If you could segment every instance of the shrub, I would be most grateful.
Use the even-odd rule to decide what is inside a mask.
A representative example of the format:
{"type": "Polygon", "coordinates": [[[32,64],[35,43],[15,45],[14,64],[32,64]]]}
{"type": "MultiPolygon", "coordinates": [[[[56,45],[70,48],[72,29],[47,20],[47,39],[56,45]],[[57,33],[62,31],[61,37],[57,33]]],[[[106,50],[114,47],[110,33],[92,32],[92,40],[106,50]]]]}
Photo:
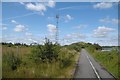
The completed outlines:
{"type": "Polygon", "coordinates": [[[78,53],[74,50],[70,50],[66,48],[61,48],[59,55],[60,64],[60,68],[65,68],[71,65],[74,59],[73,59],[75,55],[76,54],[78,53]]]}
{"type": "Polygon", "coordinates": [[[73,44],[65,46],[63,46],[71,50],[77,50],[75,51],[80,52],[81,48],[81,45],[78,43],[73,43],[73,44]]]}
{"type": "Polygon", "coordinates": [[[8,66],[9,67],[13,70],[16,70],[17,68],[21,63],[21,61],[19,57],[17,56],[12,52],[11,52],[7,54],[4,54],[3,57],[3,64],[5,62],[8,66]]]}
{"type": "Polygon", "coordinates": [[[61,61],[61,66],[59,67],[64,68],[65,68],[71,65],[72,61],[70,58],[63,58],[65,59],[61,59],[60,63],[61,61]]]}
{"type": "Polygon", "coordinates": [[[46,38],[45,41],[44,46],[42,45],[38,45],[35,47],[34,48],[32,51],[32,55],[31,58],[36,62],[42,62],[40,61],[45,62],[47,61],[50,62],[54,60],[57,60],[59,51],[60,51],[60,46],[58,44],[54,44],[51,42],[50,41],[50,40],[46,38]]]}

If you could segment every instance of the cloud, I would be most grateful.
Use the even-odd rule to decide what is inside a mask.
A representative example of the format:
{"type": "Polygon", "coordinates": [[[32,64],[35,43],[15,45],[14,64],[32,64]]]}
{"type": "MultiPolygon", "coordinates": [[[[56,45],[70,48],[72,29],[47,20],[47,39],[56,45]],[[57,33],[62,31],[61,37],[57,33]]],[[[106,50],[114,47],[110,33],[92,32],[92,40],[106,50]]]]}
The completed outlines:
{"type": "Polygon", "coordinates": [[[79,38],[83,39],[86,38],[86,35],[78,33],[74,33],[71,35],[75,38],[79,38]]]}
{"type": "Polygon", "coordinates": [[[60,40],[60,42],[62,45],[66,45],[78,42],[83,41],[85,41],[87,37],[85,34],[77,33],[70,33],[72,34],[67,34],[67,35],[63,37],[64,38],[60,40]]]}
{"type": "Polygon", "coordinates": [[[55,22],[56,21],[55,17],[47,17],[48,21],[55,22]]]}
{"type": "Polygon", "coordinates": [[[10,21],[16,25],[14,29],[12,29],[16,32],[22,32],[26,30],[28,30],[28,28],[27,28],[23,25],[14,20],[12,20],[10,21]]]}
{"type": "Polygon", "coordinates": [[[111,20],[111,22],[115,24],[119,24],[120,22],[120,20],[114,18],[114,19],[111,20]]]}
{"type": "Polygon", "coordinates": [[[46,11],[46,6],[41,3],[37,3],[33,4],[34,3],[29,3],[25,5],[26,7],[26,9],[39,12],[42,14],[40,15],[44,15],[44,13],[42,12],[46,11]]]}
{"type": "Polygon", "coordinates": [[[53,17],[48,17],[48,19],[52,20],[53,19],[55,18],[53,17]]]}
{"type": "Polygon", "coordinates": [[[81,29],[85,28],[89,25],[81,24],[77,26],[75,26],[75,28],[80,29],[81,29]]]}
{"type": "Polygon", "coordinates": [[[32,36],[32,33],[28,32],[26,32],[25,35],[28,36],[32,36]]]}
{"type": "Polygon", "coordinates": [[[95,40],[97,41],[94,41],[102,46],[117,46],[118,44],[118,38],[117,34],[115,35],[111,35],[107,38],[95,40]]]}
{"type": "Polygon", "coordinates": [[[17,25],[16,26],[14,29],[15,32],[22,32],[26,30],[25,26],[23,25],[19,25],[21,24],[17,25]]]}
{"type": "Polygon", "coordinates": [[[47,10],[47,6],[48,7],[54,8],[56,4],[55,0],[48,0],[48,3],[44,4],[46,3],[42,2],[44,3],[40,2],[42,3],[38,2],[34,3],[35,4],[31,3],[26,4],[22,2],[19,3],[22,4],[24,5],[25,4],[28,9],[38,11],[42,11],[40,10],[46,11],[47,10]]]}
{"type": "Polygon", "coordinates": [[[0,29],[3,30],[7,30],[6,24],[0,24],[0,29]]]}
{"type": "Polygon", "coordinates": [[[25,5],[25,3],[23,2],[18,2],[22,5],[25,5]]]}
{"type": "Polygon", "coordinates": [[[31,38],[27,39],[32,43],[36,43],[39,42],[31,38]]]}
{"type": "Polygon", "coordinates": [[[40,12],[41,15],[44,15],[44,13],[47,9],[47,7],[51,7],[51,8],[55,7],[55,3],[56,4],[54,0],[49,0],[47,4],[41,2],[40,4],[40,2],[32,3],[28,3],[24,4],[26,3],[22,3],[20,4],[25,5],[26,9],[36,12],[40,12]]]}
{"type": "Polygon", "coordinates": [[[7,30],[7,27],[3,26],[2,29],[3,30],[7,30]]]}
{"type": "Polygon", "coordinates": [[[108,17],[102,18],[104,19],[99,19],[100,22],[107,23],[118,24],[120,21],[120,20],[113,18],[112,20],[111,18],[107,16],[108,17]]]}
{"type": "Polygon", "coordinates": [[[37,11],[46,11],[46,9],[45,5],[44,5],[40,3],[36,4],[28,3],[27,5],[26,3],[26,8],[30,10],[37,11]]]}
{"type": "Polygon", "coordinates": [[[11,20],[12,23],[17,24],[18,24],[15,20],[11,20]]]}
{"type": "Polygon", "coordinates": [[[55,3],[56,4],[54,0],[49,0],[47,7],[48,6],[52,8],[55,7],[55,3]]]}
{"type": "Polygon", "coordinates": [[[66,16],[66,17],[68,20],[72,20],[73,19],[69,14],[67,15],[66,16]]]}
{"type": "Polygon", "coordinates": [[[114,5],[110,2],[109,3],[107,2],[100,2],[102,3],[98,3],[92,6],[95,8],[104,9],[110,8],[114,5]]]}
{"type": "Polygon", "coordinates": [[[65,22],[67,22],[73,19],[73,17],[68,14],[65,16],[65,22]]]}
{"type": "Polygon", "coordinates": [[[97,38],[104,38],[108,36],[109,32],[115,31],[113,30],[115,29],[107,27],[103,26],[99,26],[98,28],[94,30],[94,32],[93,36],[97,38]]]}
{"type": "Polygon", "coordinates": [[[48,24],[47,27],[48,27],[48,31],[51,32],[56,32],[57,31],[56,26],[52,24],[48,24]]]}
{"type": "MultiPolygon", "coordinates": [[[[3,34],[2,38],[1,36],[2,42],[6,42],[19,43],[23,43],[30,44],[36,42],[39,44],[43,44],[43,41],[45,37],[42,36],[44,35],[40,36],[35,35],[29,36],[23,35],[19,36],[21,35],[17,36],[19,35],[12,33],[8,33],[10,34],[3,34]]],[[[29,33],[31,34],[33,33],[28,32],[25,33],[29,35],[29,33]]]]}
{"type": "Polygon", "coordinates": [[[86,37],[86,35],[79,33],[71,33],[73,34],[69,34],[65,36],[65,39],[85,39],[86,37]]]}

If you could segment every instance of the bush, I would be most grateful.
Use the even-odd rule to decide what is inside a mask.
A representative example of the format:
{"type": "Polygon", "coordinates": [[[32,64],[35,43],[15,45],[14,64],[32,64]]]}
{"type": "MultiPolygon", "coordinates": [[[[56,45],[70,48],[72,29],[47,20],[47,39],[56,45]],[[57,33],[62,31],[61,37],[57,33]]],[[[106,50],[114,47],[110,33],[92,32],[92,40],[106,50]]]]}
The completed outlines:
{"type": "Polygon", "coordinates": [[[80,52],[81,48],[81,45],[78,43],[73,43],[73,44],[65,46],[63,46],[71,50],[77,50],[75,51],[80,52]]]}
{"type": "Polygon", "coordinates": [[[32,55],[31,58],[36,62],[42,62],[40,61],[45,62],[47,61],[50,62],[54,60],[57,60],[59,51],[60,51],[60,46],[58,44],[54,44],[51,42],[50,41],[50,40],[46,38],[45,40],[46,40],[44,44],[44,46],[40,45],[36,46],[32,51],[32,55]]]}
{"type": "Polygon", "coordinates": [[[65,68],[71,65],[72,61],[70,58],[66,58],[64,59],[63,59],[59,62],[61,62],[61,66],[59,67],[64,68],[65,68]]]}
{"type": "Polygon", "coordinates": [[[14,56],[16,55],[12,52],[11,52],[7,54],[4,54],[3,57],[3,63],[6,63],[8,66],[9,67],[13,70],[16,70],[17,68],[21,63],[21,61],[19,57],[18,56],[14,56]]]}
{"type": "Polygon", "coordinates": [[[75,54],[76,54],[78,53],[74,50],[70,50],[66,48],[61,48],[59,55],[60,64],[60,68],[65,68],[71,65],[74,60],[74,58],[75,54]]]}

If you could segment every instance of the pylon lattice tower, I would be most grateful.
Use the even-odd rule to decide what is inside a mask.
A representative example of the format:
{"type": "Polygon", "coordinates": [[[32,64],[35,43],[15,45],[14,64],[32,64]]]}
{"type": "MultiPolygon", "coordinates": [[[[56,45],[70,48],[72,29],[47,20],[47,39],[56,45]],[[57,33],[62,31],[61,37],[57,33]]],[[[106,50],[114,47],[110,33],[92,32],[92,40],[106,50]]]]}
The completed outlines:
{"type": "Polygon", "coordinates": [[[56,42],[57,44],[59,40],[58,38],[59,34],[59,32],[58,28],[59,30],[58,25],[59,15],[57,13],[56,18],[57,19],[56,26],[56,40],[55,38],[56,42]]]}

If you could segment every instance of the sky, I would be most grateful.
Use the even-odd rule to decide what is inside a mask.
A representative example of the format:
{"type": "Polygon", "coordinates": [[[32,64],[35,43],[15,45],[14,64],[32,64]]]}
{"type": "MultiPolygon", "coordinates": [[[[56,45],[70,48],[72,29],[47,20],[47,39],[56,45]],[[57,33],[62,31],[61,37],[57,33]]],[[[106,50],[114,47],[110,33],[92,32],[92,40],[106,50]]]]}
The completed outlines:
{"type": "Polygon", "coordinates": [[[58,41],[61,45],[65,45],[77,42],[84,42],[97,43],[101,45],[102,46],[114,46],[118,45],[118,23],[120,22],[118,19],[118,5],[117,3],[109,2],[56,2],[52,0],[51,0],[47,2],[2,2],[2,23],[0,23],[0,32],[3,32],[0,36],[1,40],[0,42],[8,42],[17,43],[17,42],[29,44],[34,42],[36,43],[43,44],[46,36],[48,38],[53,42],[55,42],[55,38],[56,32],[57,30],[58,32],[58,41]],[[58,30],[56,29],[57,21],[56,17],[57,13],[59,15],[58,24],[58,30]]]}

